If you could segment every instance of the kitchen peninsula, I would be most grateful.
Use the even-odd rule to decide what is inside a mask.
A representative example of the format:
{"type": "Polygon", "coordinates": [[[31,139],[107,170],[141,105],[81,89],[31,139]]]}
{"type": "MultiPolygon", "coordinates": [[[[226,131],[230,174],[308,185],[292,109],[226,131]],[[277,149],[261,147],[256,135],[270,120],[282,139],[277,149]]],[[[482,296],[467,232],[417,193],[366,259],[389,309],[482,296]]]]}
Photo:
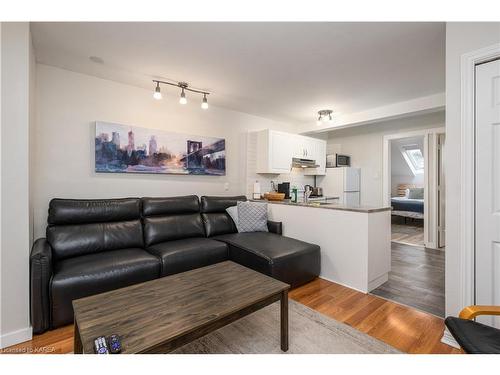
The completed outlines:
{"type": "Polygon", "coordinates": [[[321,247],[321,277],[328,280],[353,288],[366,293],[374,289],[387,281],[391,263],[391,249],[390,245],[391,227],[390,207],[371,207],[353,206],[325,203],[293,203],[289,201],[272,201],[256,200],[256,202],[267,202],[270,220],[283,222],[284,235],[317,244],[321,247]]]}

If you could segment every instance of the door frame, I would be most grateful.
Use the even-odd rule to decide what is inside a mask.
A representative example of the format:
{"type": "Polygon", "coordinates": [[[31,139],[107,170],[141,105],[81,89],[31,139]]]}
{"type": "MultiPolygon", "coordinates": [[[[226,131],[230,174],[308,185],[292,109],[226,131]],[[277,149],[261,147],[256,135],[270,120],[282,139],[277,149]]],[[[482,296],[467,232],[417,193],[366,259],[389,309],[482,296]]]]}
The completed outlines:
{"type": "MultiPolygon", "coordinates": [[[[437,206],[432,211],[428,209],[428,205],[430,197],[429,181],[429,172],[434,171],[430,163],[429,155],[431,151],[431,147],[434,147],[434,140],[432,146],[430,143],[430,135],[441,134],[445,134],[445,127],[436,128],[424,129],[387,135],[383,136],[383,202],[384,206],[390,206],[391,188],[391,141],[404,138],[415,137],[423,137],[424,153],[424,234],[425,247],[437,248],[437,244],[434,240],[437,233],[434,233],[431,240],[429,228],[430,217],[436,217],[437,206]]],[[[435,191],[433,191],[433,201],[435,201],[435,191]]],[[[434,232],[438,230],[436,224],[434,232]]]]}
{"type": "Polygon", "coordinates": [[[500,43],[461,55],[461,62],[461,155],[460,214],[460,244],[459,251],[460,255],[459,268],[459,294],[461,306],[467,306],[475,304],[475,195],[475,69],[476,65],[500,58],[500,43]]]}

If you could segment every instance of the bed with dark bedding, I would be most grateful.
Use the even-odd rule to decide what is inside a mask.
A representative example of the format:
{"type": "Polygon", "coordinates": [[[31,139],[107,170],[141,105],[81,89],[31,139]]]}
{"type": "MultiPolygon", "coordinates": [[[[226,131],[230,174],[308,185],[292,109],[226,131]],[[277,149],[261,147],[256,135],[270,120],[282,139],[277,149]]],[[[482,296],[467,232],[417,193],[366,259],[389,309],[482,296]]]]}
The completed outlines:
{"type": "Polygon", "coordinates": [[[392,197],[391,200],[391,204],[393,211],[414,212],[424,214],[424,199],[411,199],[404,197],[392,197]]]}

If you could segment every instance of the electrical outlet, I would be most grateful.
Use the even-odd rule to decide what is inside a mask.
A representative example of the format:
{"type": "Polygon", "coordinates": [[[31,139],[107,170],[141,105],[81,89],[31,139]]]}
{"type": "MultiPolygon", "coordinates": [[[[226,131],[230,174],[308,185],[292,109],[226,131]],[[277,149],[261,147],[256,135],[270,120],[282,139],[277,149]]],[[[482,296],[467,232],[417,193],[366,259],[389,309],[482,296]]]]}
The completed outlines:
{"type": "Polygon", "coordinates": [[[227,182],[225,183],[224,184],[224,191],[229,191],[229,183],[227,182]]]}

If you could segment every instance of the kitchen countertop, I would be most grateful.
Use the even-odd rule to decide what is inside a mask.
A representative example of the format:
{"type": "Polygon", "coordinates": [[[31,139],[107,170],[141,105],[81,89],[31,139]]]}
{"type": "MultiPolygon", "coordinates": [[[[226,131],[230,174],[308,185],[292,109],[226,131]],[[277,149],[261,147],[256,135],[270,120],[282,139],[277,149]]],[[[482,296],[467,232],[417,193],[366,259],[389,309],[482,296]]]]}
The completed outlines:
{"type": "Polygon", "coordinates": [[[360,206],[351,206],[332,203],[326,203],[321,204],[318,202],[310,202],[306,203],[302,202],[295,203],[290,200],[276,201],[270,201],[263,199],[253,199],[252,202],[259,202],[271,204],[277,204],[307,207],[317,208],[338,210],[355,212],[366,213],[370,213],[386,211],[390,211],[392,207],[382,207],[360,206]]]}

